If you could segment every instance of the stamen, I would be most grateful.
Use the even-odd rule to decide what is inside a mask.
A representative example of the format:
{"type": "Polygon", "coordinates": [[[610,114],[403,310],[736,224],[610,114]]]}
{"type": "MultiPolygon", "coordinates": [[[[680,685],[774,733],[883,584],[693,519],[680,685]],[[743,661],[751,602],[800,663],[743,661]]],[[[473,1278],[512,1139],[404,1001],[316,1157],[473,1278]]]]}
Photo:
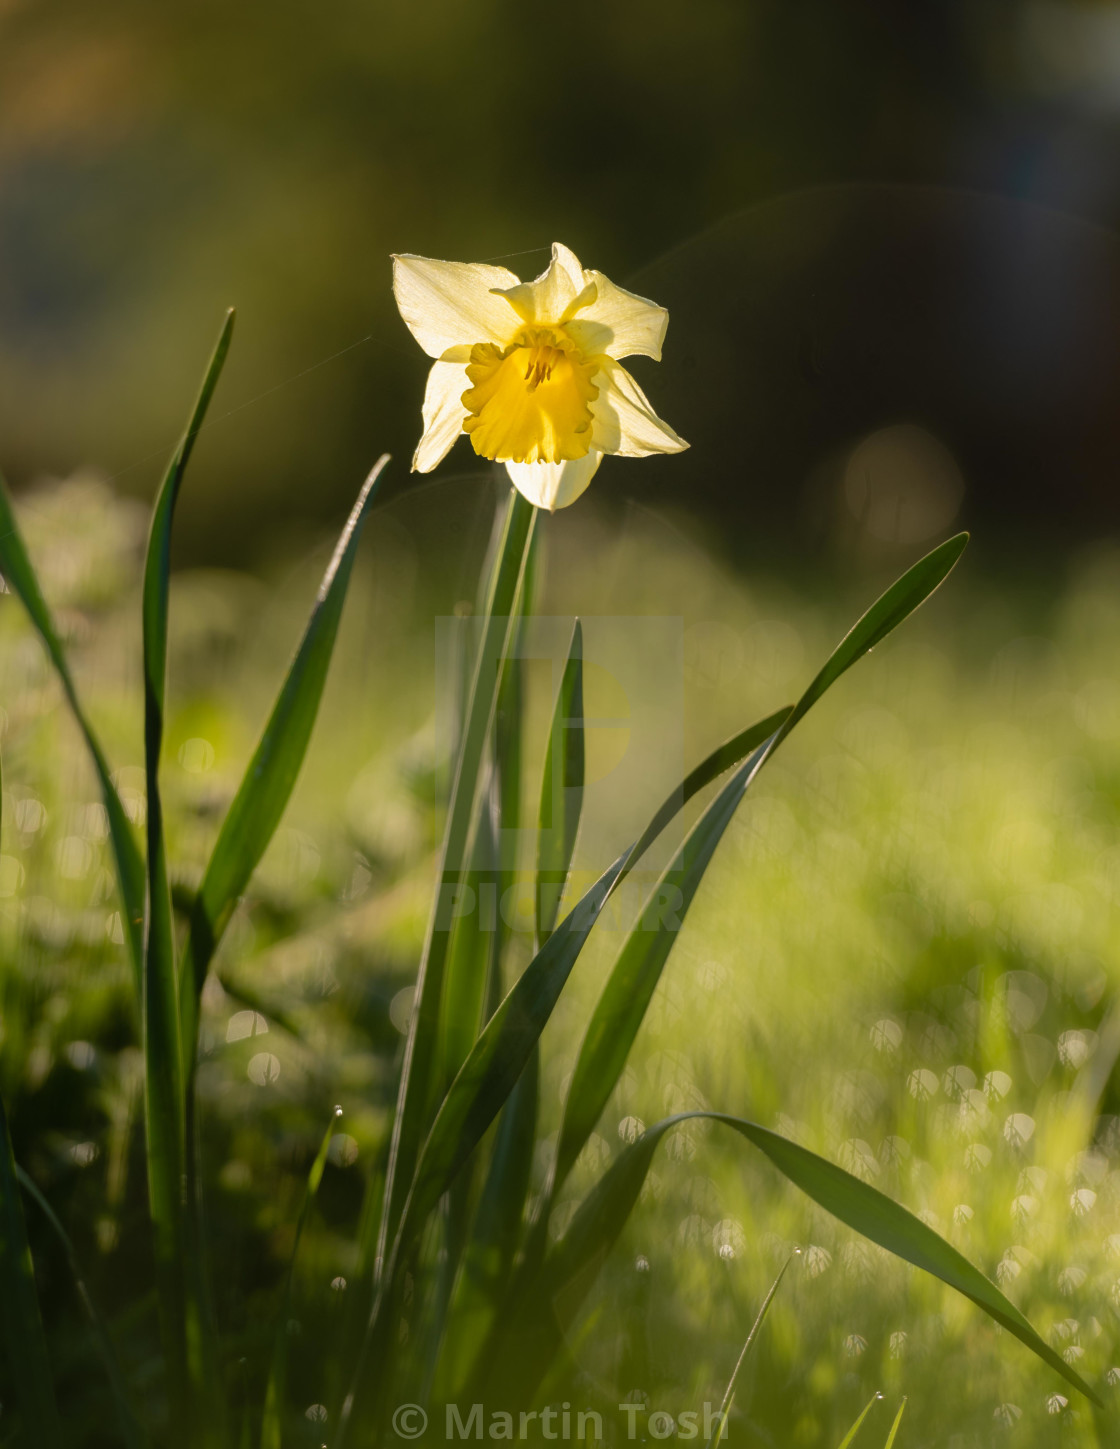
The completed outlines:
{"type": "Polygon", "coordinates": [[[553,369],[560,355],[560,349],[548,344],[541,343],[535,346],[530,350],[529,358],[524,376],[530,392],[534,391],[542,382],[547,382],[551,377],[553,369]]]}

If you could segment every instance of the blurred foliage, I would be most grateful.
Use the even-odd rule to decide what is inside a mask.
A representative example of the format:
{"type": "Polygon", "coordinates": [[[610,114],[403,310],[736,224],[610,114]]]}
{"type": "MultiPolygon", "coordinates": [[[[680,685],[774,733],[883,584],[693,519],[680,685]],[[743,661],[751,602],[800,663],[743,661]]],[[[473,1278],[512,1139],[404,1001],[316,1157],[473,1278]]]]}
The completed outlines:
{"type": "MultiPolygon", "coordinates": [[[[707,1105],[772,1123],[906,1202],[976,1260],[1092,1382],[1120,1380],[1120,1034],[1115,1013],[1120,704],[1111,655],[1120,612],[1120,556],[1100,548],[1063,585],[1015,589],[972,570],[862,666],[858,690],[836,689],[739,811],[677,946],[623,1081],[565,1192],[573,1201],[621,1144],[664,1113],[707,1105]]],[[[305,1175],[335,1102],[344,1112],[296,1269],[292,1324],[293,1444],[321,1442],[319,1406],[337,1402],[362,1186],[383,1155],[429,886],[440,759],[430,622],[462,600],[486,542],[488,487],[435,484],[374,513],[311,755],[283,828],[237,914],[206,990],[200,1116],[222,1328],[253,1367],[266,1357],[305,1175]]],[[[1086,1410],[970,1306],[853,1237],[702,1123],[669,1138],[621,1244],[605,1266],[547,1395],[618,1418],[620,1401],[672,1413],[718,1401],[758,1304],[792,1245],[801,1245],[741,1383],[730,1429],[737,1441],[834,1446],[875,1389],[911,1396],[902,1442],[989,1446],[1008,1428],[1027,1445],[1096,1444],[1086,1410]]],[[[0,680],[5,768],[0,870],[0,1087],[10,1105],[16,1152],[69,1228],[132,1378],[158,1406],[154,1307],[123,1313],[150,1277],[131,984],[95,783],[40,649],[14,600],[0,600],[0,680]]],[[[684,626],[683,751],[690,762],[743,721],[789,699],[876,581],[789,586],[764,573],[740,580],[656,516],[634,510],[622,530],[592,500],[549,521],[543,614],[679,616],[684,626]]],[[[321,571],[321,548],[264,582],[210,569],[175,576],[165,788],[178,900],[186,903],[321,571]]],[[[138,512],[95,480],[78,477],[32,493],[21,515],[131,813],[143,817],[134,630],[138,512]]],[[[106,1394],[56,1241],[30,1205],[28,1219],[67,1418],[88,1445],[111,1444],[106,1394]]],[[[627,917],[603,920],[544,1039],[543,1134],[554,1129],[578,1037],[627,917]]],[[[649,800],[592,791],[575,864],[586,870],[621,847],[649,800]]],[[[624,706],[610,679],[588,673],[589,778],[610,775],[624,706]]],[[[552,685],[530,676],[530,738],[544,746],[552,685]]]]}
{"type": "MultiPolygon", "coordinates": [[[[404,460],[414,444],[424,367],[395,316],[388,290],[390,250],[481,260],[513,252],[512,265],[533,273],[557,236],[619,281],[683,242],[702,239],[677,260],[705,280],[710,309],[734,274],[707,255],[702,238],[715,222],[757,202],[822,184],[868,182],[988,192],[1110,224],[1120,215],[1117,160],[1118,6],[1105,0],[934,0],[916,7],[871,0],[696,0],[684,6],[663,0],[574,0],[560,14],[512,0],[364,0],[141,4],[131,0],[4,0],[0,7],[0,447],[17,484],[98,460],[133,493],[149,491],[210,338],[227,303],[240,306],[243,339],[228,372],[229,417],[203,441],[208,460],[184,497],[182,547],[190,557],[241,563],[345,501],[383,447],[404,460]]],[[[897,284],[860,307],[892,314],[900,294],[952,300],[955,278],[905,251],[874,267],[897,284]]],[[[698,451],[687,477],[695,498],[734,503],[739,487],[698,451]]],[[[728,403],[748,390],[754,369],[704,371],[728,403]]],[[[797,220],[785,252],[826,238],[814,218],[797,220]]],[[[749,434],[757,484],[774,483],[765,449],[749,434]]],[[[847,425],[856,429],[899,420],[895,406],[847,425]]],[[[1048,382],[1060,382],[1064,361],[1044,346],[1048,382]]],[[[818,459],[794,460],[797,493],[818,459]]],[[[820,286],[811,267],[797,283],[803,296],[820,286]]],[[[616,494],[635,486],[629,473],[611,472],[616,494]]],[[[923,422],[931,403],[902,400],[923,422]]],[[[979,217],[969,233],[978,246],[987,232],[979,217]]],[[[1041,294],[1032,275],[1022,295],[1041,294]]]]}

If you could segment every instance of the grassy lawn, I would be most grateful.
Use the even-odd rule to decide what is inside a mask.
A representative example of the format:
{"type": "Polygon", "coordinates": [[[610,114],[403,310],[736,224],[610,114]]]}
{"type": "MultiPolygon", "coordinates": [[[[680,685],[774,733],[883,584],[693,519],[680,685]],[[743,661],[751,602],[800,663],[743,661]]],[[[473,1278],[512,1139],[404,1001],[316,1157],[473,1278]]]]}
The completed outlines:
{"type": "MultiPolygon", "coordinates": [[[[1115,951],[1120,885],[1119,555],[1100,551],[1044,576],[1007,578],[987,562],[982,547],[934,601],[831,692],[737,812],[675,948],[623,1077],[555,1208],[556,1234],[621,1145],[668,1113],[709,1106],[775,1127],[911,1207],[997,1282],[1051,1344],[1093,1384],[1120,1382],[1120,1098],[1111,1072],[1120,1046],[1115,951]]],[[[339,1346],[354,1332],[357,1227],[367,1183],[385,1157],[446,780],[432,620],[471,600],[489,529],[492,484],[475,478],[431,486],[371,516],[311,752],[285,819],[223,941],[203,998],[198,1120],[220,1325],[245,1383],[232,1404],[258,1401],[307,1172],[336,1103],[344,1109],[297,1258],[289,1316],[290,1444],[322,1443],[320,1411],[346,1391],[339,1346]]],[[[596,1410],[625,1439],[624,1401],[675,1415],[718,1400],[772,1278],[798,1247],[745,1371],[728,1430],[731,1442],[833,1448],[876,1389],[885,1394],[859,1441],[882,1444],[901,1396],[910,1399],[899,1445],[1105,1444],[1079,1396],[970,1304],[842,1228],[718,1125],[685,1123],[660,1146],[637,1209],[570,1326],[543,1401],[596,1410]]],[[[138,1397],[157,1415],[162,1391],[145,1198],[137,1023],[102,804],[55,678],[15,599],[0,605],[0,685],[5,763],[0,873],[0,1080],[19,1160],[65,1223],[138,1397]]],[[[581,885],[624,847],[667,787],[726,735],[794,698],[855,615],[909,559],[868,557],[810,579],[776,567],[743,577],[667,520],[637,509],[620,519],[591,504],[550,520],[538,613],[595,619],[606,643],[647,638],[633,619],[661,620],[666,651],[635,698],[606,665],[587,668],[588,802],[574,864],[581,885]]],[[[164,788],[176,903],[186,909],[330,553],[328,544],[275,560],[257,577],[194,569],[174,575],[164,788]]],[[[144,819],[136,608],[143,517],[91,478],[28,494],[19,515],[134,822],[144,819]]],[[[60,1396],[76,1444],[112,1445],[108,1396],[57,1239],[31,1203],[26,1210],[60,1396]]],[[[540,1138],[555,1134],[579,1039],[638,893],[598,927],[543,1038],[540,1138]]],[[[535,800],[554,687],[548,668],[528,669],[526,801],[535,800]]],[[[531,939],[514,925],[507,971],[529,960],[531,939]]],[[[540,1151],[530,1192],[540,1193],[548,1156],[540,1151]]]]}

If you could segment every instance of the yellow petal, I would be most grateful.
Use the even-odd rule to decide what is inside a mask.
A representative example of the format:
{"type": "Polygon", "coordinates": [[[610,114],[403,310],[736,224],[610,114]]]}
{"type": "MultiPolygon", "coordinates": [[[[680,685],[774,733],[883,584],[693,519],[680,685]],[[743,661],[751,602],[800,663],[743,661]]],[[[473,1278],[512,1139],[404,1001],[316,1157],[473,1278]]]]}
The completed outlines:
{"type": "Polygon", "coordinates": [[[516,313],[500,292],[518,280],[507,268],[482,264],[456,263],[404,254],[394,256],[393,290],[402,318],[427,355],[438,358],[451,347],[488,341],[505,345],[522,324],[516,313]]]}
{"type": "Polygon", "coordinates": [[[550,329],[540,329],[525,336],[519,345],[504,350],[487,343],[474,347],[466,373],[473,386],[461,396],[467,415],[464,424],[476,453],[486,458],[522,463],[570,461],[585,456],[592,442],[592,416],[590,408],[597,391],[590,377],[597,363],[585,363],[566,341],[550,329]]]}
{"type": "Polygon", "coordinates": [[[680,452],[689,446],[669,425],[659,418],[635,380],[620,364],[608,358],[601,358],[594,380],[598,388],[598,396],[590,406],[594,419],[592,445],[602,452],[634,457],[680,452]]]}
{"type": "Polygon", "coordinates": [[[588,281],[594,282],[597,294],[593,301],[568,324],[569,333],[584,355],[604,354],[617,359],[634,354],[643,354],[659,360],[668,322],[668,311],[647,299],[619,287],[599,272],[592,271],[584,274],[588,281]]]}
{"type": "Polygon", "coordinates": [[[466,365],[470,355],[470,348],[462,347],[448,350],[458,356],[442,358],[434,363],[428,376],[423,407],[424,431],[413,456],[412,471],[431,472],[447,454],[462,431],[466,412],[461,397],[468,384],[466,365]]]}
{"type": "MultiPolygon", "coordinates": [[[[585,275],[579,261],[571,251],[561,243],[553,243],[550,266],[533,281],[497,288],[498,294],[506,298],[524,322],[531,324],[557,324],[564,320],[587,287],[590,277],[585,275]]],[[[587,302],[591,301],[596,293],[588,293],[587,302]]]]}
{"type": "Polygon", "coordinates": [[[531,502],[552,512],[571,504],[586,490],[602,460],[602,453],[591,450],[581,459],[559,463],[534,463],[522,464],[507,462],[506,467],[512,482],[519,492],[531,502]]]}

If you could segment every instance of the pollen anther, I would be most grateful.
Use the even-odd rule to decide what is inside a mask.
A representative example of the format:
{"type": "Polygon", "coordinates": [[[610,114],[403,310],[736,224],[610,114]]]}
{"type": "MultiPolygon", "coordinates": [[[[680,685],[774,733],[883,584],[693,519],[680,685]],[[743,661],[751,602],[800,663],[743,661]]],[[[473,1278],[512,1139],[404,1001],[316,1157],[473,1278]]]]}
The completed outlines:
{"type": "Polygon", "coordinates": [[[525,376],[530,391],[534,390],[543,382],[547,382],[551,377],[553,369],[560,355],[560,349],[548,344],[539,344],[531,349],[525,376]]]}

